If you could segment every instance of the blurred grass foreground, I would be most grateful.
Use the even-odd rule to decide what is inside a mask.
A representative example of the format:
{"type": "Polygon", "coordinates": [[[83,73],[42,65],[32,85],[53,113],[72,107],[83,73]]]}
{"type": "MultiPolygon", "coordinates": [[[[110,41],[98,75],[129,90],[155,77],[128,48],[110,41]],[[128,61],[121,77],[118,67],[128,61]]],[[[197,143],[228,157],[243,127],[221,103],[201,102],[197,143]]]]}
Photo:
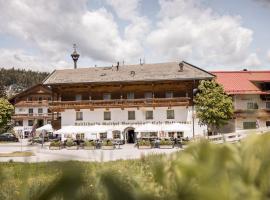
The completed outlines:
{"type": "Polygon", "coordinates": [[[54,162],[30,164],[31,163],[0,163],[1,170],[0,179],[1,184],[0,199],[39,199],[43,200],[52,199],[106,199],[117,200],[126,199],[130,200],[137,199],[203,199],[208,200],[239,199],[270,199],[270,134],[266,134],[259,136],[252,136],[238,144],[232,144],[216,145],[203,141],[192,144],[185,150],[168,156],[162,155],[155,155],[142,158],[138,160],[124,160],[102,163],[90,162],[54,162]]]}

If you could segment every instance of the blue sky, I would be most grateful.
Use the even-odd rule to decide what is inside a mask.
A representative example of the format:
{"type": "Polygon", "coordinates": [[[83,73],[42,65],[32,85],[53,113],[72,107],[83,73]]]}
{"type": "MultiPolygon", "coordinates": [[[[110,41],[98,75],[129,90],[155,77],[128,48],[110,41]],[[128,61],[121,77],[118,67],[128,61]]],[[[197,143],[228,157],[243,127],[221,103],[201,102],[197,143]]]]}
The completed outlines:
{"type": "Polygon", "coordinates": [[[128,64],[135,64],[139,62],[140,58],[149,63],[184,60],[208,70],[240,70],[244,68],[253,69],[269,69],[270,63],[270,28],[269,24],[270,14],[270,0],[264,0],[173,0],[55,0],[51,1],[45,0],[0,0],[0,66],[7,68],[14,67],[45,71],[50,71],[61,68],[72,68],[72,61],[70,57],[73,43],[77,44],[81,56],[78,63],[79,67],[84,67],[112,65],[119,61],[128,64]]]}

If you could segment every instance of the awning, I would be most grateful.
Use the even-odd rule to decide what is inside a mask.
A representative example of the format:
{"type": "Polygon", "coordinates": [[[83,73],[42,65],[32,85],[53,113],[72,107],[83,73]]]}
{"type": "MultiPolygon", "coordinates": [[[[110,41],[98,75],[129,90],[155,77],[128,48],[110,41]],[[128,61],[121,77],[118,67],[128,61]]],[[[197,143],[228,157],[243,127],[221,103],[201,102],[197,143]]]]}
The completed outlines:
{"type": "Polygon", "coordinates": [[[161,131],[161,125],[151,124],[153,123],[148,123],[137,127],[136,129],[135,127],[135,132],[156,132],[161,131]]]}
{"type": "Polygon", "coordinates": [[[49,132],[53,132],[53,129],[51,124],[47,124],[41,127],[36,129],[37,132],[45,130],[45,131],[49,132]]]}
{"type": "Polygon", "coordinates": [[[54,132],[56,134],[70,134],[89,133],[97,133],[106,132],[108,131],[108,127],[100,125],[95,125],[91,126],[63,126],[61,129],[54,132]]]}
{"type": "Polygon", "coordinates": [[[174,123],[170,124],[163,124],[161,128],[163,130],[161,131],[170,132],[180,132],[187,131],[191,131],[191,129],[190,125],[186,124],[174,123]]]}

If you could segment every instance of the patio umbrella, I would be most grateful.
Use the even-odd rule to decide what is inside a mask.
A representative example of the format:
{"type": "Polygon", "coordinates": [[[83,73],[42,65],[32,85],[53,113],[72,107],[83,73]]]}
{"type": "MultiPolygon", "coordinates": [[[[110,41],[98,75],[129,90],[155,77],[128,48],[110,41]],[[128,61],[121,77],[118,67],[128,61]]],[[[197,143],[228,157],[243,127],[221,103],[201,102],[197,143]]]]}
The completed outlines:
{"type": "Polygon", "coordinates": [[[150,123],[146,124],[139,126],[136,128],[135,129],[136,132],[157,132],[161,131],[161,126],[159,125],[154,124],[150,123]]]}
{"type": "Polygon", "coordinates": [[[173,123],[171,124],[163,124],[161,128],[162,128],[162,131],[169,132],[177,132],[190,131],[191,129],[190,125],[177,123],[173,123]]]}

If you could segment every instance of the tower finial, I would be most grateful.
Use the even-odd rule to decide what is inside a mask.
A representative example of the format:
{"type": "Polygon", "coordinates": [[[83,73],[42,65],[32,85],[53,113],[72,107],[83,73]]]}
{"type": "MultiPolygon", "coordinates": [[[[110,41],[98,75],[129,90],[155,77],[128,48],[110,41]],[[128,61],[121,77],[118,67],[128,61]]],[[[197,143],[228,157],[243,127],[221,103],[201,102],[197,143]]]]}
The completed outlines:
{"type": "Polygon", "coordinates": [[[74,69],[78,68],[77,67],[77,62],[80,56],[77,52],[76,49],[77,48],[76,44],[73,44],[73,48],[74,50],[72,54],[71,55],[72,58],[74,62],[74,69]]]}

